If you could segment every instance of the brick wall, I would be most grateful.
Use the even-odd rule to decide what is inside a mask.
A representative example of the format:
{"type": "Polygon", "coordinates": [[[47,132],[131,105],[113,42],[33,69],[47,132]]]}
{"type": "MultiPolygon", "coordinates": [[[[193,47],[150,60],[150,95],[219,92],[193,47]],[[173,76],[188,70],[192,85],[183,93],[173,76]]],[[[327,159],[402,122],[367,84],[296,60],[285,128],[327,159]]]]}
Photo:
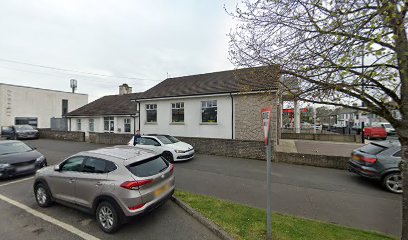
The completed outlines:
{"type": "Polygon", "coordinates": [[[40,138],[44,138],[60,140],[74,141],[83,142],[85,141],[85,132],[69,131],[54,131],[50,129],[37,129],[39,130],[40,138]]]}
{"type": "Polygon", "coordinates": [[[271,122],[272,128],[272,139],[277,139],[277,122],[278,114],[276,100],[276,93],[267,93],[265,94],[252,94],[238,95],[234,96],[234,102],[235,112],[234,116],[235,120],[235,139],[242,140],[257,140],[259,141],[263,139],[262,123],[261,114],[261,109],[268,106],[272,106],[273,109],[271,122]]]}

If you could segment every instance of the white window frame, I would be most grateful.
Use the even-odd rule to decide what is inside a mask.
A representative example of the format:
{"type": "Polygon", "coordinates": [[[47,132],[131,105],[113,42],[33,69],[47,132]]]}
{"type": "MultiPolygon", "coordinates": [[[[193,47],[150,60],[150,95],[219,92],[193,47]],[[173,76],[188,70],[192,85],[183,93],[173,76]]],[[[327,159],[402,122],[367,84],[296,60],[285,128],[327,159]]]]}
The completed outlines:
{"type": "Polygon", "coordinates": [[[204,101],[201,101],[201,123],[208,124],[214,124],[218,123],[218,104],[217,100],[208,100],[204,101]],[[205,110],[205,109],[210,108],[214,108],[215,106],[216,110],[215,108],[216,116],[216,120],[214,121],[208,121],[204,122],[203,119],[203,114],[205,110]]]}
{"type": "Polygon", "coordinates": [[[90,120],[89,118],[89,125],[88,123],[89,127],[88,125],[89,128],[89,132],[95,132],[95,119],[91,118],[90,120]]]}
{"type": "Polygon", "coordinates": [[[185,117],[184,106],[184,102],[174,102],[176,103],[171,103],[171,122],[174,123],[184,123],[185,120],[184,115],[185,117]],[[183,121],[174,121],[173,114],[173,110],[183,110],[183,121]]]}
{"type": "Polygon", "coordinates": [[[111,116],[107,116],[103,118],[104,120],[104,132],[106,132],[113,133],[115,128],[114,125],[115,127],[115,121],[114,117],[111,116]],[[105,128],[105,124],[107,120],[108,124],[108,129],[105,128]]]}
{"type": "Polygon", "coordinates": [[[131,118],[125,118],[124,121],[124,132],[126,133],[130,133],[132,130],[131,122],[131,118]],[[129,131],[126,131],[126,126],[129,125],[129,131]]]}
{"type": "Polygon", "coordinates": [[[147,104],[145,105],[146,109],[146,123],[157,123],[157,104],[147,104]],[[155,121],[148,121],[148,112],[151,111],[155,111],[156,113],[156,117],[155,121]]]}
{"type": "Polygon", "coordinates": [[[77,131],[81,131],[81,119],[76,119],[76,129],[77,131]]]}

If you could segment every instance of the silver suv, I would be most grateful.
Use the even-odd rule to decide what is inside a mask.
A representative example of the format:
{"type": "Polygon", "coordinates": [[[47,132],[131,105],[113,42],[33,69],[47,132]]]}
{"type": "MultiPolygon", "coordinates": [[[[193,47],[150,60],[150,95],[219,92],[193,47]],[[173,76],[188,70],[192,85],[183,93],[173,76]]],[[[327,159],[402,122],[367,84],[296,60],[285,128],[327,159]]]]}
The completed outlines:
{"type": "Polygon", "coordinates": [[[47,167],[37,171],[34,183],[34,192],[37,203],[41,207],[49,207],[53,202],[57,202],[84,210],[95,215],[98,223],[102,230],[108,233],[118,230],[121,224],[127,221],[129,217],[150,211],[162,204],[173,194],[175,185],[174,166],[161,156],[151,151],[125,146],[116,146],[78,153],[66,159],[61,163],[52,167],[47,167]]]}

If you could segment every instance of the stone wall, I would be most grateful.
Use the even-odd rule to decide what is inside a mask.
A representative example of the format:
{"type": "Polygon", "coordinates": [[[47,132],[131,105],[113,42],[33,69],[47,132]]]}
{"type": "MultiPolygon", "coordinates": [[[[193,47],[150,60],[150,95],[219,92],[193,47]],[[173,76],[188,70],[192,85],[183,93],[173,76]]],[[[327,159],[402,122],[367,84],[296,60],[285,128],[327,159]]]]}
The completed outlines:
{"type": "Polygon", "coordinates": [[[359,135],[351,135],[331,134],[323,134],[303,133],[281,133],[281,138],[284,139],[289,139],[310,140],[324,141],[343,142],[360,142],[361,140],[361,136],[359,135]]]}
{"type": "Polygon", "coordinates": [[[261,109],[272,105],[272,116],[271,120],[272,132],[272,139],[277,139],[277,122],[278,114],[276,100],[276,93],[266,93],[264,94],[248,94],[238,95],[234,96],[234,104],[235,132],[235,139],[242,140],[256,140],[260,141],[263,140],[262,120],[261,115],[261,109]]]}
{"type": "Polygon", "coordinates": [[[274,161],[276,162],[292,164],[300,165],[304,165],[318,167],[331,168],[344,170],[348,170],[348,163],[349,157],[339,156],[316,155],[310,154],[291,153],[281,152],[274,152],[274,161]]]}
{"type": "Polygon", "coordinates": [[[89,142],[94,143],[102,144],[117,145],[126,145],[133,136],[132,134],[125,134],[105,133],[89,133],[89,142]]]}
{"type": "Polygon", "coordinates": [[[223,156],[243,158],[252,159],[265,159],[265,148],[263,142],[260,141],[246,140],[220,139],[208,138],[180,137],[176,137],[180,140],[188,143],[192,145],[197,153],[223,156]]]}
{"type": "Polygon", "coordinates": [[[74,141],[83,142],[85,141],[85,132],[71,131],[54,131],[50,129],[37,129],[39,130],[40,138],[44,138],[60,140],[74,141]]]}

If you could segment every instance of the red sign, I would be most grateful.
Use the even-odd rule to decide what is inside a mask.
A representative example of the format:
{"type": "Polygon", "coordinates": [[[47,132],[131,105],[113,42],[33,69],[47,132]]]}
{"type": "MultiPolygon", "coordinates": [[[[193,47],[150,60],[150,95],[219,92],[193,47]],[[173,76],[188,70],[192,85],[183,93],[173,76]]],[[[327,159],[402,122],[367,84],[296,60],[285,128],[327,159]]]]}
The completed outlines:
{"type": "Polygon", "coordinates": [[[265,145],[269,144],[268,143],[268,136],[270,127],[270,123],[272,115],[272,107],[269,107],[261,109],[262,117],[262,124],[264,132],[264,137],[265,145]]]}

